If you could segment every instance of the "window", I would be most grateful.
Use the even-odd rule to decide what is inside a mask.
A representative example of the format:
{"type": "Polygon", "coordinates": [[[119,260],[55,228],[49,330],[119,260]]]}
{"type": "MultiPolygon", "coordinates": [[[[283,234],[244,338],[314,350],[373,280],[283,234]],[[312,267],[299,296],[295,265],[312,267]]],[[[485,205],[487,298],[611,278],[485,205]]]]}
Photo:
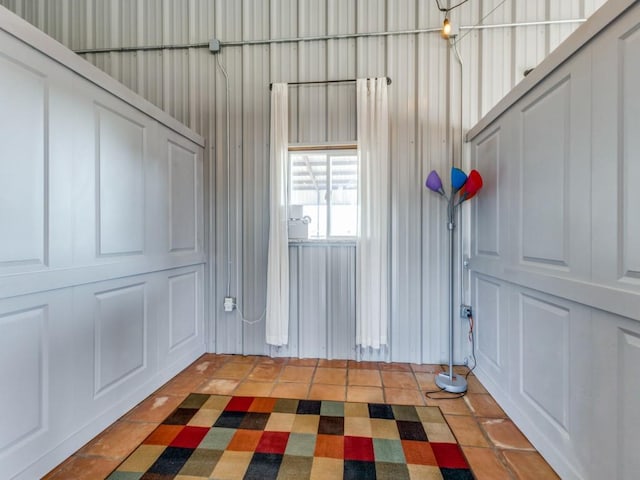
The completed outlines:
{"type": "Polygon", "coordinates": [[[289,237],[293,239],[324,239],[352,237],[357,236],[358,158],[355,148],[321,150],[316,148],[296,149],[289,152],[289,237]]]}

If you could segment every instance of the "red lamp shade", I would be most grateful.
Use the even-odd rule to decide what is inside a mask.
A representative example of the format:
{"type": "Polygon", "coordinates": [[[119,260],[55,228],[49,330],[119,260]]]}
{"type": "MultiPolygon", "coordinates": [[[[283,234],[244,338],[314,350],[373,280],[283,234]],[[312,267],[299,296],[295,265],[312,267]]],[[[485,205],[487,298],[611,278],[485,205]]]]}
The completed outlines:
{"type": "Polygon", "coordinates": [[[461,202],[469,199],[476,195],[477,192],[481,189],[483,185],[483,181],[481,176],[478,171],[474,169],[470,173],[465,183],[461,192],[461,202]]]}

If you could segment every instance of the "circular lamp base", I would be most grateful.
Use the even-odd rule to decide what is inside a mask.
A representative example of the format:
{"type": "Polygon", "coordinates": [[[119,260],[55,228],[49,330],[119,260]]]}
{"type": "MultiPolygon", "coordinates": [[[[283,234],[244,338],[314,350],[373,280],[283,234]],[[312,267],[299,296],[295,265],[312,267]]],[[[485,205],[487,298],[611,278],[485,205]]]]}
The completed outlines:
{"type": "Polygon", "coordinates": [[[467,391],[467,381],[463,376],[454,374],[450,377],[448,373],[441,373],[436,375],[435,382],[438,387],[448,392],[455,393],[462,393],[467,391]]]}

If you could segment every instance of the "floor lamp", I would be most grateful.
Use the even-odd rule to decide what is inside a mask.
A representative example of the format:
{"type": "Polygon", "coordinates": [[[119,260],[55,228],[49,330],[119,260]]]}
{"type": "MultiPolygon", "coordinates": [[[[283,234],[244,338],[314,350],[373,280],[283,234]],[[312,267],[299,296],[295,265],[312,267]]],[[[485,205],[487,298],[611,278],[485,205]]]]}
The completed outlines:
{"type": "Polygon", "coordinates": [[[431,171],[426,180],[426,188],[440,195],[447,203],[447,228],[449,232],[449,329],[449,368],[448,372],[439,373],[435,379],[436,385],[443,390],[454,393],[462,393],[467,391],[467,381],[463,376],[455,374],[453,368],[454,334],[455,309],[454,304],[454,241],[455,219],[456,213],[459,207],[463,202],[472,198],[482,187],[482,178],[477,170],[472,170],[468,176],[460,169],[453,167],[451,171],[451,194],[447,197],[441,179],[436,171],[431,171]]]}

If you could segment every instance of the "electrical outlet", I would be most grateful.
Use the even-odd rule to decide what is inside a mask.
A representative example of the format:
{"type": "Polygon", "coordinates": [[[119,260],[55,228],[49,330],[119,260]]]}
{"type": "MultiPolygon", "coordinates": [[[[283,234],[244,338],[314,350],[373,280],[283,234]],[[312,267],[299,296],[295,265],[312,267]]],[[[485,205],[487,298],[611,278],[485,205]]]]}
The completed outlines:
{"type": "Polygon", "coordinates": [[[460,308],[460,317],[464,319],[469,319],[472,315],[472,307],[469,305],[461,305],[460,308]]]}
{"type": "Polygon", "coordinates": [[[235,308],[236,304],[235,297],[225,297],[224,300],[224,311],[227,312],[232,312],[235,308]]]}

